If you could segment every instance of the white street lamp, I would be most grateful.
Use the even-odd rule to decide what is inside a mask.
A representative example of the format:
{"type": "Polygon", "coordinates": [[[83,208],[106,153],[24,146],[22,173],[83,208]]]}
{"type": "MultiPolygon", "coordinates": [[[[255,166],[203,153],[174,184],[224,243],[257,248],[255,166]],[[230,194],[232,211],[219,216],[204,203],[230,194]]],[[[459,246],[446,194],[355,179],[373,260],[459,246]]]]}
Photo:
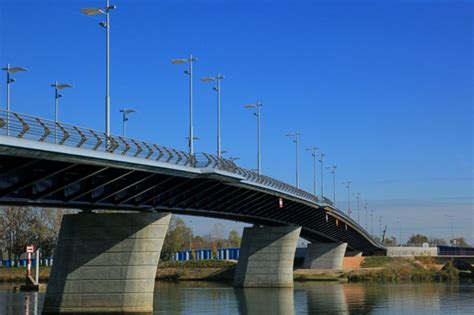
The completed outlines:
{"type": "Polygon", "coordinates": [[[128,115],[137,111],[133,109],[128,109],[124,107],[119,111],[122,113],[122,134],[125,139],[126,133],[126,122],[129,120],[128,115]]]}
{"type": "Polygon", "coordinates": [[[224,76],[218,73],[215,77],[205,77],[201,79],[203,82],[207,82],[216,81],[216,86],[212,88],[217,92],[217,155],[220,159],[222,155],[221,146],[221,106],[220,101],[221,103],[220,91],[221,93],[220,82],[223,78],[224,80],[224,76]]]}
{"type": "Polygon", "coordinates": [[[337,167],[338,166],[334,165],[330,167],[325,168],[328,169],[332,173],[333,177],[333,203],[335,208],[336,206],[336,171],[337,167]]]}
{"type": "Polygon", "coordinates": [[[193,62],[198,60],[190,54],[189,58],[185,59],[172,59],[171,62],[173,64],[188,64],[189,68],[183,72],[189,76],[189,134],[188,138],[189,152],[193,160],[194,152],[194,143],[193,145],[195,139],[193,129],[193,80],[192,82],[193,74],[193,62]]]}
{"type": "Polygon", "coordinates": [[[307,150],[305,151],[311,151],[311,153],[313,160],[313,192],[314,196],[317,196],[317,176],[316,178],[317,167],[316,163],[317,157],[316,150],[317,152],[318,148],[319,147],[313,146],[305,149],[307,150]]]}
{"type": "Polygon", "coordinates": [[[299,188],[299,150],[298,146],[299,142],[299,136],[302,135],[298,132],[293,132],[286,135],[287,136],[296,138],[292,141],[295,143],[296,155],[296,166],[295,164],[296,170],[296,187],[299,188]]]}
{"type": "Polygon", "coordinates": [[[6,77],[7,79],[6,84],[7,88],[6,97],[6,110],[9,112],[11,110],[10,105],[10,84],[16,81],[14,78],[11,78],[11,75],[19,72],[24,72],[29,71],[25,68],[21,67],[13,67],[8,64],[7,63],[7,67],[2,68],[3,71],[6,71],[6,77]]]}
{"type": "Polygon", "coordinates": [[[360,225],[360,192],[356,192],[358,193],[352,194],[356,196],[357,204],[357,221],[360,225]]]}
{"type": "Polygon", "coordinates": [[[365,212],[365,229],[368,230],[368,204],[366,201],[364,206],[365,212]]]}
{"type": "Polygon", "coordinates": [[[319,161],[321,164],[321,199],[324,201],[324,167],[324,159],[325,155],[324,153],[320,153],[319,156],[319,161]]]}
{"type": "Polygon", "coordinates": [[[257,118],[257,171],[258,175],[261,175],[261,146],[260,123],[261,111],[260,111],[263,104],[258,101],[254,104],[252,104],[244,105],[245,108],[255,108],[255,111],[256,110],[254,114],[257,118]]]}
{"type": "Polygon", "coordinates": [[[57,142],[57,125],[59,121],[59,99],[63,96],[58,91],[67,88],[72,88],[73,86],[69,84],[65,83],[59,83],[57,80],[56,82],[50,85],[50,86],[54,88],[55,92],[55,138],[55,142],[57,142]]]}
{"type": "Polygon", "coordinates": [[[9,135],[9,119],[11,107],[10,106],[10,84],[16,81],[15,80],[14,78],[11,78],[11,74],[16,74],[14,73],[29,71],[25,68],[21,67],[11,67],[10,64],[7,64],[7,67],[2,68],[3,71],[6,71],[6,77],[7,79],[6,84],[7,88],[6,95],[6,101],[7,105],[6,108],[7,112],[6,123],[6,134],[9,135]]]}
{"type": "Polygon", "coordinates": [[[349,181],[347,182],[343,182],[342,184],[346,185],[346,186],[348,193],[348,208],[347,212],[350,217],[352,210],[351,212],[351,208],[350,201],[351,201],[350,194],[350,187],[352,183],[353,182],[349,181]]]}
{"type": "Polygon", "coordinates": [[[105,102],[105,130],[107,141],[110,136],[110,11],[117,8],[115,5],[110,5],[110,0],[106,0],[106,6],[103,8],[85,8],[81,9],[81,12],[86,15],[91,16],[102,14],[106,16],[106,21],[99,22],[99,25],[106,29],[106,78],[105,95],[106,93],[105,102]]]}

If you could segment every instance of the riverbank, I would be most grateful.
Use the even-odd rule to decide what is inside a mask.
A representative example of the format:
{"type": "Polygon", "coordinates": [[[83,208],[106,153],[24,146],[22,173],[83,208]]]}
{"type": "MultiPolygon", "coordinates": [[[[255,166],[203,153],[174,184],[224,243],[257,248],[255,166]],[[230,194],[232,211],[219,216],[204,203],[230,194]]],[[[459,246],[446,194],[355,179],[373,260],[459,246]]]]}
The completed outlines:
{"type": "MultiPolygon", "coordinates": [[[[352,282],[391,282],[414,281],[447,281],[459,279],[460,275],[459,270],[451,266],[445,268],[441,265],[434,264],[428,257],[418,258],[367,257],[359,267],[340,271],[301,269],[294,270],[294,281],[329,281],[352,282]]],[[[235,273],[236,261],[204,260],[172,262],[163,262],[159,264],[156,275],[156,280],[163,281],[232,281],[235,273]]],[[[25,280],[25,268],[0,268],[0,282],[8,282],[19,283],[25,280]]],[[[50,267],[40,267],[40,282],[46,283],[49,279],[50,267]]]]}

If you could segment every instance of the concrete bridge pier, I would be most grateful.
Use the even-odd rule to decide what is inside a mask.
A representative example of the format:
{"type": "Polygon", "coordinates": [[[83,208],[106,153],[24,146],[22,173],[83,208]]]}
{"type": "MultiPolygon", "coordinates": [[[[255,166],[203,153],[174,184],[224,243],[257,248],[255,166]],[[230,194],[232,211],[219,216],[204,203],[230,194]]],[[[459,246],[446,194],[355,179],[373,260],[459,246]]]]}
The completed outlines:
{"type": "Polygon", "coordinates": [[[289,226],[267,227],[254,226],[244,228],[240,251],[240,255],[235,274],[233,285],[236,287],[293,287],[293,265],[297,242],[301,231],[301,227],[289,226]]]}
{"type": "Polygon", "coordinates": [[[156,272],[162,246],[168,227],[171,215],[160,213],[121,213],[105,214],[84,213],[80,214],[68,215],[63,216],[58,243],[54,257],[54,262],[45,298],[43,309],[43,314],[51,314],[68,313],[79,314],[83,313],[92,314],[152,314],[153,308],[153,296],[156,272]]]}
{"type": "Polygon", "coordinates": [[[314,242],[310,244],[309,243],[307,248],[304,263],[304,268],[309,269],[324,269],[341,270],[343,266],[343,261],[346,251],[347,243],[332,243],[314,242]]]}

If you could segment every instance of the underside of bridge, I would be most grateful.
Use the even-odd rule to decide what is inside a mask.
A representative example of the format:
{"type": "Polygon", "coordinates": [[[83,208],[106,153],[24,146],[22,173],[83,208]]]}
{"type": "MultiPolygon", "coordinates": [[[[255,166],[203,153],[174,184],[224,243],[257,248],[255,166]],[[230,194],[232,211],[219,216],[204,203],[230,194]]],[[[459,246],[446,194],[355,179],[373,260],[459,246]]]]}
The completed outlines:
{"type": "Polygon", "coordinates": [[[40,143],[0,136],[0,206],[30,206],[80,209],[85,213],[69,216],[63,220],[44,307],[44,314],[67,313],[113,313],[150,314],[152,310],[154,277],[163,240],[170,217],[167,213],[202,216],[251,223],[255,226],[244,230],[241,255],[237,268],[235,285],[246,287],[260,286],[275,287],[293,286],[292,266],[298,235],[314,243],[319,249],[310,251],[306,258],[315,266],[328,264],[337,269],[339,258],[343,257],[346,244],[349,249],[371,255],[385,250],[353,220],[326,202],[318,203],[319,199],[300,190],[264,177],[251,181],[239,174],[211,168],[176,165],[136,158],[127,158],[107,152],[99,152],[77,148],[66,148],[53,144],[40,143]],[[132,212],[100,215],[90,213],[99,209],[132,212]],[[315,244],[340,244],[337,251],[333,251],[334,245],[320,245],[315,244]],[[265,185],[266,181],[277,185],[265,185]]]}
{"type": "Polygon", "coordinates": [[[348,243],[348,249],[360,251],[367,255],[372,255],[383,250],[355,224],[349,222],[334,209],[327,206],[311,204],[280,193],[268,191],[260,187],[250,187],[236,180],[215,174],[191,174],[186,172],[163,170],[120,163],[88,159],[81,157],[55,155],[54,160],[47,153],[31,152],[27,149],[11,149],[0,145],[0,205],[37,206],[89,210],[100,209],[138,211],[143,212],[154,211],[226,219],[267,226],[293,226],[302,227],[300,236],[310,241],[348,243]],[[278,202],[282,198],[283,206],[278,202]]]}

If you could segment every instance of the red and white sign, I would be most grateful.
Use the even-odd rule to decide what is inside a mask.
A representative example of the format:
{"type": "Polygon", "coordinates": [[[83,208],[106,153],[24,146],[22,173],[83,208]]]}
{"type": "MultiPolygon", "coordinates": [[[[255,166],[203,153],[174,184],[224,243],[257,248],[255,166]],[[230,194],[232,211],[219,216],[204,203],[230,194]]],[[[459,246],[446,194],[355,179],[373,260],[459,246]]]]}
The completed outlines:
{"type": "Polygon", "coordinates": [[[29,245],[27,246],[26,247],[26,253],[34,253],[34,245],[29,245]]]}
{"type": "Polygon", "coordinates": [[[279,208],[283,208],[283,198],[280,197],[279,200],[279,208]]]}

